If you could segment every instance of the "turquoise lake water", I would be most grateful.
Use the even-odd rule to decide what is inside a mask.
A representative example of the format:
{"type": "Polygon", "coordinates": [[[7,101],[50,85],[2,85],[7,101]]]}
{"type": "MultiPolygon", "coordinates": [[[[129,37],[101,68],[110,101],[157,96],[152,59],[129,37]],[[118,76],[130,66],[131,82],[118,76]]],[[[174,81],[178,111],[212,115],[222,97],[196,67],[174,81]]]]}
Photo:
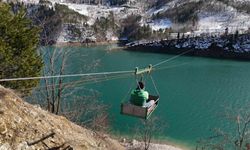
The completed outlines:
{"type": "MultiPolygon", "coordinates": [[[[250,95],[250,62],[244,62],[228,60],[223,60],[204,58],[182,56],[171,61],[158,66],[156,71],[153,71],[152,75],[155,81],[160,94],[160,104],[152,116],[158,116],[162,122],[167,123],[167,128],[165,128],[161,135],[162,138],[167,139],[171,142],[181,144],[184,146],[193,148],[199,138],[211,136],[210,129],[216,128],[227,128],[228,125],[224,119],[220,117],[220,113],[223,111],[225,106],[239,107],[249,103],[250,95]]],[[[91,72],[99,72],[127,70],[132,70],[136,67],[146,67],[150,64],[156,64],[174,55],[133,52],[119,50],[109,51],[109,46],[97,46],[95,47],[80,47],[68,48],[71,52],[67,65],[66,73],[79,73],[83,66],[82,62],[91,62],[94,60],[99,60],[99,65],[91,72]]],[[[117,134],[132,135],[131,128],[138,124],[141,120],[131,117],[120,115],[120,103],[127,93],[131,86],[131,83],[135,82],[133,75],[132,77],[107,81],[88,85],[86,87],[98,90],[101,94],[100,99],[106,104],[110,106],[111,125],[113,133],[117,134]]],[[[155,92],[150,79],[146,83],[146,90],[155,92]]]]}

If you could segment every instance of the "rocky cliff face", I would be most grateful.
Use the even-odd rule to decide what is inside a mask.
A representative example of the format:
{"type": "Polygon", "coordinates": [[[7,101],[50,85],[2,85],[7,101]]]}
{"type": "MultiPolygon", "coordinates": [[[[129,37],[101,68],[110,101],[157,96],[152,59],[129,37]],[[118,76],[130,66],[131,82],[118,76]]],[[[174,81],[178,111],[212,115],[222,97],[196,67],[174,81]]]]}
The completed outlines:
{"type": "Polygon", "coordinates": [[[0,85],[0,150],[8,150],[15,149],[19,150],[46,149],[71,149],[82,150],[86,149],[115,150],[120,150],[124,149],[117,141],[110,138],[106,135],[95,132],[79,126],[69,121],[64,117],[55,115],[43,110],[38,106],[34,106],[25,102],[15,94],[12,90],[6,89],[0,85]]]}

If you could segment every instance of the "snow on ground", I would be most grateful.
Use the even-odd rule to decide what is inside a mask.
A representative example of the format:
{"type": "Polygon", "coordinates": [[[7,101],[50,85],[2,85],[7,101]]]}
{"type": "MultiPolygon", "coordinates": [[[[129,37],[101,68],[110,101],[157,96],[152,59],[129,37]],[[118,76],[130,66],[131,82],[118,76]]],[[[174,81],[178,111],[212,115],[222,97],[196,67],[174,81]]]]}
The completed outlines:
{"type": "Polygon", "coordinates": [[[148,17],[152,17],[152,15],[156,15],[157,13],[161,13],[167,11],[167,10],[176,6],[178,6],[177,2],[178,3],[181,3],[179,2],[183,0],[172,0],[174,1],[169,1],[171,2],[167,3],[159,8],[155,8],[155,7],[152,8],[147,11],[146,14],[148,17]]]}
{"type": "Polygon", "coordinates": [[[156,8],[154,7],[150,9],[146,12],[147,15],[152,16],[153,14],[156,15],[157,13],[161,13],[166,11],[171,8],[177,7],[182,4],[187,3],[194,1],[198,1],[196,0],[187,0],[189,1],[185,0],[173,0],[169,2],[159,8],[156,8]]]}
{"type": "MultiPolygon", "coordinates": [[[[73,10],[85,16],[89,16],[90,14],[88,12],[88,7],[91,5],[83,5],[82,3],[82,5],[70,3],[60,3],[60,4],[68,6],[68,8],[73,10]]],[[[96,9],[96,6],[91,6],[95,9],[96,9]]]]}
{"type": "Polygon", "coordinates": [[[234,2],[250,2],[250,0],[234,0],[234,2]]]}
{"type": "Polygon", "coordinates": [[[229,33],[235,33],[236,30],[239,30],[239,32],[243,32],[247,30],[250,26],[250,15],[245,13],[239,12],[235,9],[229,6],[228,6],[224,12],[214,13],[216,12],[201,12],[199,15],[199,17],[198,28],[196,32],[205,33],[203,32],[210,33],[221,33],[225,32],[225,29],[228,28],[229,33]]]}
{"type": "Polygon", "coordinates": [[[67,42],[69,41],[64,38],[67,36],[67,35],[65,31],[64,30],[66,29],[63,29],[60,34],[59,37],[58,37],[56,42],[58,43],[62,43],[67,42]]]}
{"type": "Polygon", "coordinates": [[[224,32],[226,28],[228,28],[230,33],[234,33],[236,30],[243,31],[247,30],[250,26],[250,16],[240,13],[236,13],[238,14],[232,15],[218,14],[210,16],[204,17],[200,16],[200,19],[198,23],[198,29],[197,31],[202,33],[206,32],[207,33],[217,32],[218,33],[222,33],[224,32]]]}
{"type": "Polygon", "coordinates": [[[146,16],[152,17],[150,16],[155,15],[159,13],[167,11],[170,7],[167,5],[168,6],[164,6],[158,9],[154,8],[149,9],[146,13],[148,15],[146,16]]]}
{"type": "Polygon", "coordinates": [[[107,30],[106,33],[106,39],[109,41],[118,41],[119,40],[117,36],[115,36],[113,32],[111,30],[107,30]]]}
{"type": "Polygon", "coordinates": [[[92,25],[94,24],[96,19],[101,17],[105,17],[105,18],[109,16],[111,12],[113,12],[116,20],[121,20],[119,19],[126,18],[128,15],[133,14],[137,14],[140,12],[135,8],[115,7],[111,7],[98,5],[90,5],[82,4],[64,3],[59,3],[65,5],[69,7],[69,9],[71,9],[79,13],[88,17],[89,17],[89,19],[87,23],[90,25],[92,25]]]}
{"type": "Polygon", "coordinates": [[[224,28],[223,25],[225,21],[220,21],[226,18],[224,17],[226,16],[222,16],[219,14],[215,14],[217,15],[202,17],[205,15],[200,15],[198,25],[198,31],[203,32],[201,33],[206,32],[222,32],[225,30],[225,26],[224,28]]]}
{"type": "MultiPolygon", "coordinates": [[[[195,34],[210,33],[217,33],[219,34],[224,33],[226,28],[230,29],[229,30],[229,33],[233,33],[237,30],[241,33],[247,30],[250,26],[250,15],[245,13],[239,12],[234,8],[221,3],[214,3],[214,5],[224,5],[225,7],[225,11],[221,12],[216,12],[210,11],[212,12],[201,11],[199,14],[199,19],[197,27],[195,34]]],[[[174,0],[158,8],[154,7],[148,10],[145,15],[145,18],[147,18],[147,24],[148,24],[154,29],[152,30],[157,30],[170,27],[173,25],[169,19],[167,18],[161,21],[158,20],[154,21],[148,21],[152,16],[157,14],[158,13],[162,13],[168,10],[169,9],[185,3],[193,1],[198,1],[196,0],[188,0],[190,1],[182,0],[174,0]]],[[[246,2],[246,1],[250,2],[250,0],[237,0],[237,2],[246,2]]]]}
{"type": "MultiPolygon", "coordinates": [[[[164,144],[151,143],[149,147],[149,150],[183,150],[187,148],[181,148],[177,146],[179,145],[174,146],[169,144],[170,145],[164,144]]],[[[140,148],[144,147],[144,143],[139,141],[133,140],[132,142],[126,143],[121,143],[122,145],[126,147],[126,149],[142,149],[140,148]]]]}
{"type": "MultiPolygon", "coordinates": [[[[87,16],[88,20],[88,22],[87,20],[88,25],[93,25],[95,22],[97,18],[102,18],[100,17],[108,18],[112,11],[114,16],[115,22],[119,22],[121,19],[125,18],[129,15],[134,14],[139,14],[139,10],[135,8],[116,7],[112,7],[97,5],[76,4],[71,3],[60,3],[60,4],[68,6],[68,8],[73,10],[76,12],[85,16],[87,16]]],[[[64,28],[57,41],[57,42],[61,43],[69,41],[83,41],[88,38],[89,39],[94,39],[94,33],[88,33],[88,32],[84,30],[81,34],[86,33],[86,35],[82,35],[81,39],[71,39],[74,37],[69,36],[66,28],[64,28]]],[[[118,38],[113,32],[108,30],[106,33],[106,37],[108,41],[111,41],[118,40],[118,38]]]]}
{"type": "MultiPolygon", "coordinates": [[[[18,2],[23,2],[25,4],[38,4],[39,2],[39,0],[18,0],[18,2]]],[[[3,2],[10,2],[7,0],[3,0],[3,2]]]]}
{"type": "Polygon", "coordinates": [[[158,20],[153,20],[149,23],[148,24],[152,29],[153,30],[157,31],[157,30],[169,28],[171,27],[172,23],[169,19],[156,19],[158,20]]]}

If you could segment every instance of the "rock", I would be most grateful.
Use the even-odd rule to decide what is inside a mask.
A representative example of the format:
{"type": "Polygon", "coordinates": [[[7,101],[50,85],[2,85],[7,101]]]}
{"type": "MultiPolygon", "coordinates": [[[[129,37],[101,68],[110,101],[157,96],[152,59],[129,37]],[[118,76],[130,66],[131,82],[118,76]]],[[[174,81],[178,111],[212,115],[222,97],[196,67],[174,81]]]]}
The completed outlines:
{"type": "Polygon", "coordinates": [[[0,115],[4,115],[4,110],[0,109],[0,115]]]}
{"type": "Polygon", "coordinates": [[[133,146],[138,145],[139,142],[137,140],[133,139],[131,143],[133,146]]]}
{"type": "Polygon", "coordinates": [[[11,122],[11,129],[16,129],[17,127],[18,126],[14,123],[16,122],[11,122]]]}
{"type": "Polygon", "coordinates": [[[7,136],[10,140],[13,136],[13,132],[8,132],[7,135],[7,136]]]}
{"type": "Polygon", "coordinates": [[[15,123],[20,123],[22,119],[21,117],[17,116],[15,116],[14,119],[15,123]]]}
{"type": "Polygon", "coordinates": [[[34,111],[30,111],[30,115],[32,115],[35,119],[38,115],[38,113],[34,111]]]}
{"type": "Polygon", "coordinates": [[[17,148],[17,150],[37,150],[41,150],[41,148],[37,148],[34,146],[28,146],[26,142],[23,142],[25,143],[21,143],[23,144],[19,146],[21,146],[20,149],[17,148]]]}
{"type": "Polygon", "coordinates": [[[20,143],[17,147],[17,150],[26,150],[30,149],[27,143],[28,142],[24,142],[20,143]]]}
{"type": "Polygon", "coordinates": [[[0,134],[6,134],[8,130],[7,129],[6,125],[1,119],[0,122],[0,134]]]}
{"type": "Polygon", "coordinates": [[[0,146],[0,150],[11,150],[11,148],[9,144],[10,143],[6,143],[0,146]]]}
{"type": "Polygon", "coordinates": [[[42,110],[39,104],[35,104],[34,107],[37,109],[42,110]]]}

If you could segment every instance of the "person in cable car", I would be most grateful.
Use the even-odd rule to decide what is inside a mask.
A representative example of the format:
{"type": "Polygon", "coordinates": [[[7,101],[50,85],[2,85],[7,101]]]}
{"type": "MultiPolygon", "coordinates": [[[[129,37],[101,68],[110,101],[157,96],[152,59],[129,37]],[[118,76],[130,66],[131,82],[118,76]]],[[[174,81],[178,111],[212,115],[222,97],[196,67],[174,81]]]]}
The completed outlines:
{"type": "Polygon", "coordinates": [[[145,107],[149,107],[153,105],[156,102],[153,100],[149,100],[149,94],[146,90],[145,92],[145,87],[143,82],[138,82],[138,84],[136,85],[138,85],[136,89],[131,92],[131,96],[130,101],[131,103],[137,106],[145,107]]]}

